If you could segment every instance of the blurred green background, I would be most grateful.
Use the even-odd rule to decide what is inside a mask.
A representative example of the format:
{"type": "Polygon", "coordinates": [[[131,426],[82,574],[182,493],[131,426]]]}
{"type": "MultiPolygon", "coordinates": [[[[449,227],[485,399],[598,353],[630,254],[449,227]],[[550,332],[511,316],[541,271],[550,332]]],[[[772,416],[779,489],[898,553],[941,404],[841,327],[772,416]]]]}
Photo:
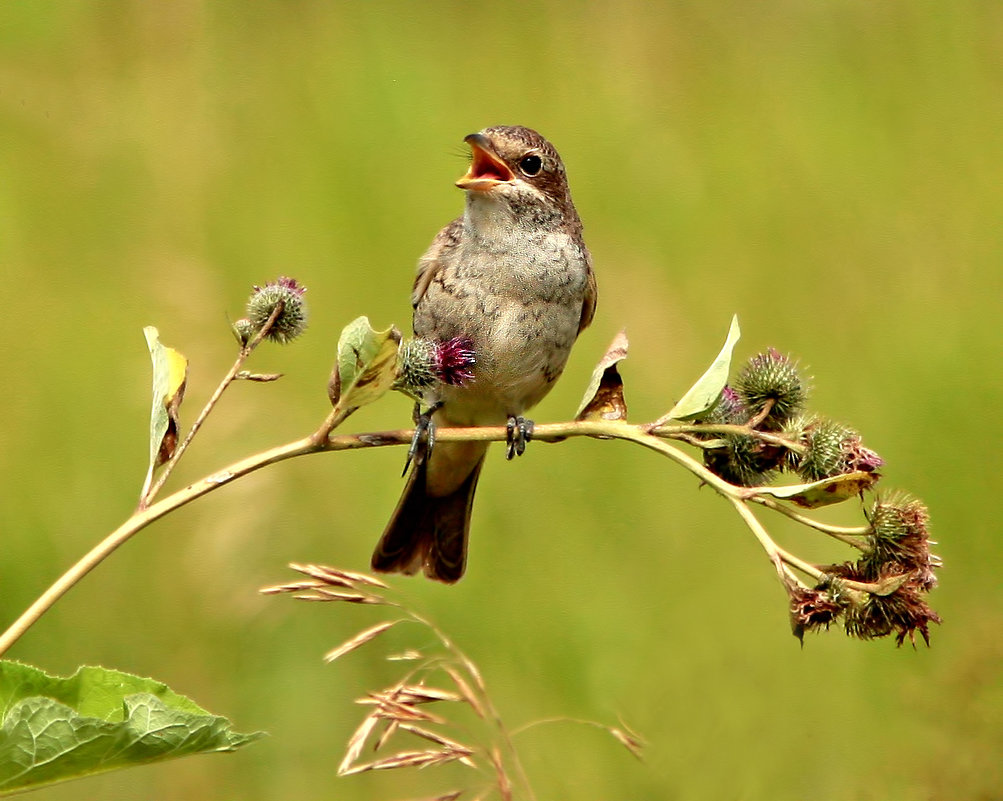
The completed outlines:
{"type": "MultiPolygon", "coordinates": [[[[149,323],[192,360],[185,418],[189,423],[235,354],[226,319],[239,316],[250,286],[286,273],[308,285],[312,329],[297,345],[262,348],[252,366],[287,373],[278,385],[235,385],[186,458],[174,487],[256,450],[308,434],[326,413],[325,385],[340,327],[359,314],[407,329],[413,264],[437,230],[462,209],[463,135],[493,123],[529,124],[553,140],[565,159],[599,277],[600,307],[557,389],[533,413],[538,422],[568,419],[606,343],[625,325],[633,346],[623,370],[633,420],[657,418],[706,367],[736,311],[744,329],[740,358],[772,345],[802,358],[814,377],[813,407],[856,425],[887,461],[884,485],[908,489],[928,502],[945,567],[931,603],[944,616],[929,650],[847,640],[839,630],[808,638],[803,650],[789,633],[784,593],[751,535],[723,502],[664,459],[625,444],[578,440],[534,447],[514,465],[494,451],[480,483],[467,578],[454,588],[401,579],[404,598],[437,621],[477,661],[508,724],[561,715],[630,724],[650,741],[644,765],[598,731],[565,725],[534,729],[517,740],[539,799],[986,799],[1003,797],[1003,549],[994,505],[999,486],[1000,335],[1003,237],[1003,5],[989,1],[576,3],[80,2],[0,4],[0,271],[3,391],[0,395],[0,603],[5,624],[134,506],[146,467],[149,365],[141,328],[149,323]]],[[[286,580],[289,560],[362,568],[400,492],[401,448],[297,459],[244,479],[143,532],[71,593],[8,654],[58,673],[97,663],[159,678],[245,730],[266,729],[273,736],[234,755],[193,758],[45,790],[40,799],[409,798],[453,788],[464,772],[334,777],[344,744],[363,712],[349,700],[397,677],[381,654],[415,642],[402,634],[327,666],[319,655],[380,617],[377,612],[258,597],[257,587],[286,580]]],[[[358,413],[345,430],[391,429],[409,423],[409,402],[396,395],[358,413]]],[[[847,551],[766,516],[771,531],[794,552],[821,560],[847,558],[847,551]]],[[[827,517],[855,521],[852,508],[827,517]]]]}

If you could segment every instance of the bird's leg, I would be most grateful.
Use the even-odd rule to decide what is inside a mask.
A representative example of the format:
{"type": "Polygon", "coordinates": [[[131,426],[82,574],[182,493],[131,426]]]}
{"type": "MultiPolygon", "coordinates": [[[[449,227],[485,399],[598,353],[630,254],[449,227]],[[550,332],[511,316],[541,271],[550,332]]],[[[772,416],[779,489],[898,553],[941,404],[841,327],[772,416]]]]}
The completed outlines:
{"type": "Polygon", "coordinates": [[[420,403],[415,404],[413,416],[415,424],[415,431],[407,453],[406,463],[402,475],[406,475],[413,460],[417,459],[418,464],[423,463],[431,454],[435,441],[435,425],[432,419],[434,413],[444,404],[440,401],[435,403],[427,410],[422,412],[420,403]]]}
{"type": "Polygon", "coordinates": [[[526,448],[526,444],[531,440],[534,426],[533,421],[520,416],[510,416],[507,422],[506,441],[507,445],[506,458],[510,460],[523,454],[526,448]]]}

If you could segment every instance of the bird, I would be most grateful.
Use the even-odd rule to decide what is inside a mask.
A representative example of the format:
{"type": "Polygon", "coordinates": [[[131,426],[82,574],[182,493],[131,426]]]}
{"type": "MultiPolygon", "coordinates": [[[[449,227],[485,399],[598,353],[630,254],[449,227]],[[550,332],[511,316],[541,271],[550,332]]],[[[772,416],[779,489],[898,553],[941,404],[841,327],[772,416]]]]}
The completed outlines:
{"type": "Polygon", "coordinates": [[[582,237],[583,226],[571,198],[564,163],[553,145],[535,130],[521,126],[492,126],[464,137],[470,151],[469,170],[455,183],[466,195],[463,214],[440,231],[418,263],[412,294],[414,336],[437,342],[460,338],[472,344],[475,361],[473,380],[456,386],[438,383],[426,390],[416,411],[419,433],[427,429],[424,450],[418,447],[401,497],[373,553],[371,565],[375,571],[413,574],[421,570],[431,580],[456,583],[464,574],[473,497],[488,447],[488,442],[441,442],[429,448],[435,427],[508,425],[508,459],[523,452],[533,424],[522,416],[548,393],[565,367],[575,340],[594,318],[597,292],[591,257],[582,237]]]}

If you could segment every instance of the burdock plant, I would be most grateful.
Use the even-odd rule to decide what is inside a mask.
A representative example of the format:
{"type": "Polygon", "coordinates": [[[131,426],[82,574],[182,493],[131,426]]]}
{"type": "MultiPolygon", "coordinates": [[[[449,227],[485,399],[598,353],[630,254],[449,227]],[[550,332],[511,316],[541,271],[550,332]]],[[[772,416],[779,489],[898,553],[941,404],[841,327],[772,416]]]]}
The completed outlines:
{"type": "MultiPolygon", "coordinates": [[[[534,426],[533,440],[554,443],[573,437],[629,441],[664,456],[725,499],[761,545],[785,592],[792,631],[803,642],[804,634],[841,624],[848,635],[866,640],[893,635],[899,645],[918,634],[929,645],[931,624],[941,620],[926,602],[941,563],[930,551],[929,512],[922,502],[900,492],[875,492],[882,460],[852,427],[807,411],[808,383],[796,361],[771,348],[752,356],[730,381],[732,353],[740,333],[734,319],[723,348],[700,379],[670,409],[652,422],[630,423],[619,364],[627,356],[627,337],[619,333],[599,362],[573,420],[534,426]],[[757,508],[776,513],[854,549],[853,558],[834,564],[815,564],[776,544],[756,513],[757,508]],[[809,516],[814,508],[842,502],[859,503],[863,524],[837,527],[809,516]],[[792,483],[774,483],[787,474],[792,483]]],[[[244,364],[264,341],[291,343],[306,329],[305,287],[294,279],[283,277],[254,289],[242,318],[232,325],[239,349],[234,361],[184,436],[180,416],[187,380],[187,359],[161,342],[156,328],[145,329],[154,369],[149,468],[134,513],[61,576],[0,637],[0,655],[19,639],[59,598],[127,540],[163,516],[246,475],[284,460],[309,454],[411,444],[414,430],[337,433],[337,429],[358,409],[395,390],[419,400],[437,382],[455,386],[478,381],[477,343],[460,335],[447,340],[405,339],[394,326],[378,332],[361,316],[342,330],[326,391],[332,407],[316,429],[295,440],[246,457],[161,496],[162,489],[225,390],[235,381],[273,382],[281,375],[248,371],[244,364]]],[[[348,746],[339,774],[459,763],[489,772],[501,797],[510,799],[514,782],[528,791],[529,784],[476,666],[433,624],[387,596],[386,582],[355,572],[309,565],[296,567],[306,578],[266,590],[305,598],[393,609],[394,617],[367,628],[328,654],[330,660],[343,657],[406,619],[434,633],[436,652],[412,648],[400,659],[409,665],[400,681],[359,699],[368,710],[348,746]],[[491,724],[484,739],[469,743],[450,729],[448,717],[430,709],[463,705],[491,724]],[[389,745],[407,737],[413,745],[388,753],[389,745]]],[[[0,755],[0,790],[22,789],[103,769],[200,751],[233,749],[255,738],[230,732],[228,724],[154,683],[91,667],[102,680],[56,679],[27,666],[0,661],[0,695],[10,699],[4,725],[12,733],[0,755]],[[82,738],[104,725],[112,743],[143,743],[140,751],[118,750],[115,764],[60,755],[81,753],[82,738]],[[84,711],[96,708],[87,688],[103,693],[99,704],[127,710],[124,720],[94,722],[84,711]],[[136,686],[160,695],[136,708],[136,686]],[[80,710],[54,701],[54,697],[79,699],[80,710]],[[118,699],[108,685],[131,688],[118,699]],[[141,739],[134,735],[139,724],[152,727],[141,739]],[[61,732],[59,737],[37,738],[38,731],[61,732]]],[[[437,441],[505,441],[510,435],[505,426],[437,429],[437,441]]],[[[636,754],[641,740],[626,727],[602,727],[636,754]]],[[[439,798],[455,799],[459,792],[450,790],[439,798]]]]}

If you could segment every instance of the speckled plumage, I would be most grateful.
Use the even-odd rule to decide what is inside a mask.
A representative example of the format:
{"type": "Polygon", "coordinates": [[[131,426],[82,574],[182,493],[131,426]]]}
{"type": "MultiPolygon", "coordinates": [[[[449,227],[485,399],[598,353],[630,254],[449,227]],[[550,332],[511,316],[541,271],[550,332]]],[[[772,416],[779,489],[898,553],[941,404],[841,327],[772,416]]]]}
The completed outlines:
{"type": "MultiPolygon", "coordinates": [[[[580,221],[569,192],[563,164],[554,147],[536,132],[524,127],[497,126],[467,137],[473,151],[471,170],[456,184],[468,190],[464,215],[443,228],[420,260],[412,296],[415,335],[435,340],[463,337],[472,340],[477,360],[473,382],[456,387],[439,384],[431,388],[424,399],[428,406],[441,403],[432,420],[439,426],[499,425],[535,406],[561,374],[577,335],[590,323],[595,309],[596,287],[580,221]]],[[[403,496],[372,558],[375,570],[413,572],[423,569],[430,578],[455,582],[463,573],[472,496],[487,447],[487,443],[438,443],[428,460],[419,460],[409,478],[403,496]]]]}

